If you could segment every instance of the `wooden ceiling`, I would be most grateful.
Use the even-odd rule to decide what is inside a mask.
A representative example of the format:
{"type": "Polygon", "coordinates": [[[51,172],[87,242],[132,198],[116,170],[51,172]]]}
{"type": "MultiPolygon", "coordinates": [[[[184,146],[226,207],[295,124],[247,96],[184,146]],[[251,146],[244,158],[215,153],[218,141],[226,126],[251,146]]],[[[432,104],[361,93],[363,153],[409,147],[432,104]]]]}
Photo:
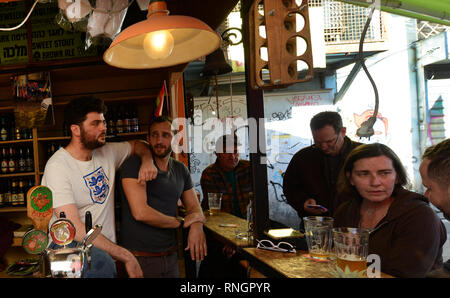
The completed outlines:
{"type": "MultiPolygon", "coordinates": [[[[0,98],[3,97],[3,93],[9,93],[11,73],[19,73],[41,71],[47,70],[51,71],[52,79],[54,83],[56,96],[64,96],[65,82],[69,84],[76,81],[81,82],[91,80],[99,76],[104,77],[109,77],[115,82],[111,89],[128,88],[121,83],[121,77],[136,77],[137,84],[129,87],[130,91],[136,88],[144,88],[149,97],[156,97],[161,87],[164,80],[169,80],[173,73],[181,73],[186,68],[187,64],[165,68],[149,70],[128,70],[118,69],[105,64],[100,56],[76,61],[62,61],[39,63],[11,67],[5,66],[0,66],[0,98]],[[145,77],[145,82],[141,80],[145,77]]],[[[171,15],[185,15],[197,18],[203,21],[214,29],[218,28],[237,4],[240,0],[166,0],[167,5],[171,15]]],[[[146,19],[147,11],[141,11],[135,1],[128,9],[127,14],[122,27],[122,30],[131,25],[142,20],[146,19]]],[[[98,86],[98,92],[102,92],[102,88],[107,88],[108,84],[105,80],[105,85],[98,86]]],[[[87,89],[85,90],[79,90],[80,94],[92,92],[93,90],[87,89]]]]}

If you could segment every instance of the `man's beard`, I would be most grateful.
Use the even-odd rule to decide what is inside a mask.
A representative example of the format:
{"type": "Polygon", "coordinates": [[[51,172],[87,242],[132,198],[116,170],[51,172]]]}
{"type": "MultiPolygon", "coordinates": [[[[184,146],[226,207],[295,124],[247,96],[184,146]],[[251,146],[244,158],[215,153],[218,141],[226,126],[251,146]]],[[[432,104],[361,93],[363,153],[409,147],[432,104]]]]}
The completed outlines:
{"type": "MultiPolygon", "coordinates": [[[[152,145],[150,143],[150,149],[152,153],[153,157],[164,158],[171,154],[172,150],[171,146],[170,146],[161,154],[157,154],[154,149],[152,145]]],[[[156,146],[158,146],[157,144],[156,146]]]]}
{"type": "Polygon", "coordinates": [[[86,149],[93,150],[97,148],[101,147],[106,144],[103,142],[98,141],[98,139],[93,139],[95,138],[88,139],[87,135],[83,128],[81,128],[81,142],[86,149]]]}

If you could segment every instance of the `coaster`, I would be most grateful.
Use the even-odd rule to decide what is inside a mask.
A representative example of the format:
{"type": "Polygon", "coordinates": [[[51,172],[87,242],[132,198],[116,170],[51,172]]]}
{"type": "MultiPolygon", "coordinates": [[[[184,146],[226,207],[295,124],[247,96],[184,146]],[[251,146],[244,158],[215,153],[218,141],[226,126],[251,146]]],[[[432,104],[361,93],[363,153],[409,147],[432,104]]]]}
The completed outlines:
{"type": "Polygon", "coordinates": [[[303,256],[315,262],[324,263],[328,263],[332,261],[328,259],[318,259],[314,258],[309,254],[304,254],[301,256],[303,256]]]}

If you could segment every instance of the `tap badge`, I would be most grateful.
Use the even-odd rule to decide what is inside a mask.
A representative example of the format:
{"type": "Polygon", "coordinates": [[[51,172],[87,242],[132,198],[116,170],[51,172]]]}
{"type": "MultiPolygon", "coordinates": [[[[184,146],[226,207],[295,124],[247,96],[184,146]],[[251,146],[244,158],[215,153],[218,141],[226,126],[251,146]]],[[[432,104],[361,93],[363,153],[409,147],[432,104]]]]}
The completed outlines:
{"type": "Polygon", "coordinates": [[[62,218],[56,221],[51,225],[50,230],[50,235],[54,243],[62,246],[70,244],[73,240],[75,238],[76,230],[73,224],[67,219],[62,218]]]}

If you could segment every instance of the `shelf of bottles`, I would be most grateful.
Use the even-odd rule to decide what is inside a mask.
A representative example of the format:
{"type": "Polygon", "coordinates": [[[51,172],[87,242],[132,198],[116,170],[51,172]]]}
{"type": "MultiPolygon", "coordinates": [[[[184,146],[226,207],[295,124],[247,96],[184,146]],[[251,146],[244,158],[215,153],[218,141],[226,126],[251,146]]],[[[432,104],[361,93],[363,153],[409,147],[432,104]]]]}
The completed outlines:
{"type": "Polygon", "coordinates": [[[136,133],[140,133],[140,126],[138,114],[136,105],[129,103],[125,105],[121,104],[115,105],[111,104],[107,106],[108,112],[106,113],[107,133],[108,138],[130,134],[136,133]]]}
{"type": "Polygon", "coordinates": [[[32,129],[23,129],[14,127],[14,118],[13,114],[0,114],[0,206],[0,212],[22,211],[26,204],[26,194],[29,188],[34,187],[35,180],[33,148],[33,136],[32,129]]]}

